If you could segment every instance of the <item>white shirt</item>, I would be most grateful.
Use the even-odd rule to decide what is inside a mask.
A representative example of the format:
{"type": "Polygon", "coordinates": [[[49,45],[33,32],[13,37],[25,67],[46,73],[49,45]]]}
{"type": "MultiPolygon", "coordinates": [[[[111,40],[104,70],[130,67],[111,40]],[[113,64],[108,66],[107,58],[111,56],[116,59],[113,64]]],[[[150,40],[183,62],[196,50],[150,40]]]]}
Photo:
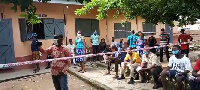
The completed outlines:
{"type": "Polygon", "coordinates": [[[67,47],[67,49],[68,47],[73,55],[75,53],[74,48],[75,50],[75,45],[74,44],[70,45],[72,44],[68,44],[67,47]]]}
{"type": "Polygon", "coordinates": [[[169,70],[177,70],[179,72],[184,72],[186,70],[190,70],[188,71],[192,70],[191,64],[189,58],[185,56],[180,59],[177,59],[174,54],[172,57],[170,57],[169,61],[168,66],[172,68],[169,70]]]}

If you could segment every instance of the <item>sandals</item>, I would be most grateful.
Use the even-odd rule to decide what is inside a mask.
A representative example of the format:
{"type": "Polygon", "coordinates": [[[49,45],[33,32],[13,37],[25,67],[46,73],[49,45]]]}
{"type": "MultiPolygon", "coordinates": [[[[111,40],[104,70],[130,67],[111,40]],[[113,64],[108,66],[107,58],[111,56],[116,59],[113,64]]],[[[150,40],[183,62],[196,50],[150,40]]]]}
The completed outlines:
{"type": "Polygon", "coordinates": [[[38,69],[34,69],[33,72],[34,73],[36,73],[40,71],[40,68],[36,68],[38,69]]]}

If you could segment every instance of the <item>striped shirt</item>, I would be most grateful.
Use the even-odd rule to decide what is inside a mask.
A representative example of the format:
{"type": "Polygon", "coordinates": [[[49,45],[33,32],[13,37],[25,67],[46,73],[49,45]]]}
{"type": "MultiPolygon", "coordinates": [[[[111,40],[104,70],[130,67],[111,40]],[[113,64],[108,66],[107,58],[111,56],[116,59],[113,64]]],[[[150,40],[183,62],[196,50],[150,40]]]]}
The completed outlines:
{"type": "Polygon", "coordinates": [[[132,48],[136,48],[136,42],[138,38],[139,37],[133,34],[132,34],[128,36],[127,39],[129,42],[129,47],[132,48]]]}
{"type": "Polygon", "coordinates": [[[164,33],[160,35],[160,44],[163,45],[168,45],[169,43],[169,35],[165,33],[164,33]]]}
{"type": "Polygon", "coordinates": [[[79,49],[84,49],[83,38],[84,37],[80,38],[76,38],[75,43],[76,41],[76,48],[79,49]]]}

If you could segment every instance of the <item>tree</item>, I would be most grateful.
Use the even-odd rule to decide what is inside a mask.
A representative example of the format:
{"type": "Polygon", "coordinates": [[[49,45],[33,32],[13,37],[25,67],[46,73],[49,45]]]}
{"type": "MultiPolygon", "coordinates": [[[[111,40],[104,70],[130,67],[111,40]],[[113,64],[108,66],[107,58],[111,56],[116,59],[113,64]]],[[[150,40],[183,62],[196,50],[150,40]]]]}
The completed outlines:
{"type": "Polygon", "coordinates": [[[169,24],[170,26],[174,26],[174,21],[178,21],[179,22],[178,26],[181,26],[189,24],[195,24],[197,20],[200,16],[200,0],[93,0],[90,2],[85,4],[81,9],[77,9],[75,12],[76,15],[84,15],[92,9],[95,7],[99,8],[96,10],[100,13],[97,15],[97,19],[103,19],[107,17],[107,11],[112,10],[116,10],[115,16],[114,14],[113,17],[116,18],[120,15],[124,16],[126,20],[130,20],[135,18],[135,17],[139,16],[145,19],[147,23],[158,24],[158,23],[169,24]]]}
{"type": "MultiPolygon", "coordinates": [[[[37,13],[36,15],[37,6],[36,8],[33,4],[33,0],[0,0],[0,3],[10,4],[14,5],[11,7],[11,10],[15,10],[13,11],[17,12],[17,7],[19,6],[21,10],[21,12],[22,12],[24,13],[19,16],[24,17],[29,21],[27,22],[30,22],[32,24],[40,23],[41,21],[38,17],[37,13]]],[[[40,2],[46,3],[47,2],[52,0],[37,0],[40,2]]],[[[75,0],[82,3],[85,1],[86,1],[88,2],[92,0],[75,0]]],[[[71,0],[67,0],[65,1],[69,1],[71,0]]]]}

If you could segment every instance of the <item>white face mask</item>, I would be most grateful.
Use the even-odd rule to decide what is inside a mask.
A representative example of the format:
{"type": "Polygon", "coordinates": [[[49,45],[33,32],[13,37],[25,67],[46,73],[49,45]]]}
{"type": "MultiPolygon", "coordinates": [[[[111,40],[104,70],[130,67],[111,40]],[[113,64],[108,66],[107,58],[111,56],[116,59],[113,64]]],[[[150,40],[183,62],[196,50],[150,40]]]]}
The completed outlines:
{"type": "Polygon", "coordinates": [[[58,39],[54,39],[54,44],[57,45],[58,45],[58,41],[57,43],[58,39]]]}
{"type": "Polygon", "coordinates": [[[77,36],[80,37],[81,35],[82,34],[78,34],[77,32],[77,36]]]}

